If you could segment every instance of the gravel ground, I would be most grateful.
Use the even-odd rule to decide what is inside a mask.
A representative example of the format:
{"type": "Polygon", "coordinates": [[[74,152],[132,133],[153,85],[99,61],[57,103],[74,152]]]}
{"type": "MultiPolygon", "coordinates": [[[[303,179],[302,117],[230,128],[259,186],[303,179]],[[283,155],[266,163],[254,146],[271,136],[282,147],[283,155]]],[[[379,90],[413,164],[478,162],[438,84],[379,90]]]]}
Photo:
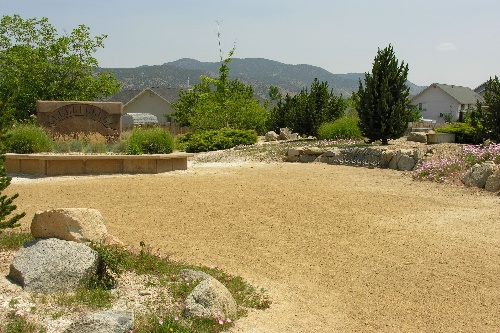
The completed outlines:
{"type": "MultiPolygon", "coordinates": [[[[100,209],[109,231],[128,244],[137,246],[140,240],[174,257],[194,264],[216,265],[229,273],[239,275],[258,286],[267,287],[274,303],[267,311],[252,311],[249,316],[238,321],[233,331],[242,333],[277,332],[500,332],[500,292],[500,226],[498,222],[500,203],[498,196],[451,185],[412,181],[406,174],[391,170],[371,169],[321,164],[280,163],[272,159],[262,164],[262,156],[241,157],[239,152],[232,150],[208,154],[196,154],[188,170],[155,175],[72,177],[14,180],[7,193],[19,192],[18,207],[30,217],[38,210],[62,207],[88,207],[100,209]]],[[[131,276],[124,283],[123,299],[117,306],[136,310],[164,291],[142,296],[143,284],[140,278],[131,276]]],[[[430,153],[428,158],[453,155],[461,151],[461,146],[452,144],[427,145],[397,139],[388,148],[418,148],[430,153]]],[[[7,310],[11,298],[19,299],[17,307],[29,309],[32,297],[5,279],[0,279],[0,306],[7,310]]],[[[51,318],[52,310],[48,310],[44,321],[51,325],[51,332],[57,332],[76,312],[66,313],[56,321],[51,318]]],[[[0,270],[5,277],[12,253],[0,253],[0,270]]],[[[38,310],[31,317],[43,320],[38,310]]],[[[27,228],[29,220],[24,218],[22,227],[27,228]]]]}

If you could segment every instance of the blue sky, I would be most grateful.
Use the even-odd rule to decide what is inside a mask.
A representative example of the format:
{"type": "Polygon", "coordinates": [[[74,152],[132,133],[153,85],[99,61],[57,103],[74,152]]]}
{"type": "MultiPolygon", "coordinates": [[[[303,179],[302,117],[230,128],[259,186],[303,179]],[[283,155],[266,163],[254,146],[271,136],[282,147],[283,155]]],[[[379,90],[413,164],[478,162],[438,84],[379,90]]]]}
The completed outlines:
{"type": "Polygon", "coordinates": [[[308,64],[318,66],[336,74],[355,72],[370,72],[378,48],[383,48],[391,43],[399,60],[409,64],[409,80],[423,87],[434,82],[459,85],[475,88],[491,76],[500,75],[500,23],[500,0],[413,0],[365,0],[308,0],[141,0],[0,0],[1,15],[19,14],[24,18],[45,17],[62,33],[83,24],[90,27],[92,35],[106,34],[105,48],[95,53],[101,67],[136,67],[142,65],[157,65],[183,58],[192,58],[202,61],[219,61],[216,21],[220,21],[222,47],[225,54],[236,44],[235,58],[265,58],[289,64],[308,64]]]}

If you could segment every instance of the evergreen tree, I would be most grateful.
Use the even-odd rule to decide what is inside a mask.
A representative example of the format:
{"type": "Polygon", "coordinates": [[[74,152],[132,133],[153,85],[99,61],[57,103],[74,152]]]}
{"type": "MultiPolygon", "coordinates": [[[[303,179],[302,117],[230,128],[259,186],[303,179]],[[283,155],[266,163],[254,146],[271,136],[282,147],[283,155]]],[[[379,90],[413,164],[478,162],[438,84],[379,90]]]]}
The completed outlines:
{"type": "Polygon", "coordinates": [[[276,106],[271,110],[270,121],[270,129],[275,130],[280,128],[287,127],[303,135],[309,135],[316,136],[319,128],[324,122],[331,122],[341,117],[347,105],[345,99],[334,95],[327,82],[321,82],[316,78],[311,85],[310,93],[307,88],[302,89],[299,94],[294,96],[286,95],[284,100],[280,100],[276,106]]]}
{"type": "Polygon", "coordinates": [[[409,94],[409,88],[406,84],[408,72],[408,65],[403,62],[399,63],[395,56],[392,45],[390,45],[382,50],[379,49],[373,63],[372,74],[365,73],[364,86],[359,79],[358,101],[357,110],[360,120],[359,126],[365,136],[372,142],[380,139],[384,145],[388,144],[388,139],[395,139],[401,137],[407,129],[407,124],[410,117],[410,111],[407,107],[409,102],[408,98],[409,94]]]}
{"type": "Polygon", "coordinates": [[[500,83],[499,79],[496,75],[494,79],[491,78],[487,81],[485,89],[484,103],[488,109],[483,110],[483,104],[478,101],[477,106],[479,112],[481,116],[481,122],[483,126],[485,138],[498,142],[500,142],[500,83]]]}
{"type": "Polygon", "coordinates": [[[6,189],[10,184],[11,178],[7,176],[6,171],[4,167],[5,155],[5,148],[4,144],[5,138],[5,129],[7,126],[8,121],[5,116],[0,114],[0,234],[3,230],[1,229],[19,227],[18,221],[25,216],[25,213],[17,214],[9,218],[10,214],[18,207],[12,203],[18,197],[17,193],[12,196],[2,195],[2,191],[6,189]]]}

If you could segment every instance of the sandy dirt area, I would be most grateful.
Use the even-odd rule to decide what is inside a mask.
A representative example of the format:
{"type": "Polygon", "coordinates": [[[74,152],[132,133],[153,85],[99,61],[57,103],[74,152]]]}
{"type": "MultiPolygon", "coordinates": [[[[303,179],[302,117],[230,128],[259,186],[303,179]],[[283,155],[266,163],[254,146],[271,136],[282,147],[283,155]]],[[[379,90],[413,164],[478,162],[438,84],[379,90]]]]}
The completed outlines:
{"type": "Polygon", "coordinates": [[[16,201],[20,211],[28,213],[22,224],[27,227],[35,211],[64,207],[88,207],[100,210],[110,232],[129,244],[138,246],[141,240],[177,259],[197,264],[215,265],[230,273],[240,275],[255,285],[268,288],[273,301],[271,308],[264,311],[252,311],[249,316],[238,321],[234,332],[252,333],[311,332],[500,332],[500,198],[496,195],[448,185],[414,181],[398,171],[317,164],[250,164],[239,165],[193,165],[187,170],[154,175],[46,178],[27,181],[16,178],[6,192],[21,194],[16,201]]]}

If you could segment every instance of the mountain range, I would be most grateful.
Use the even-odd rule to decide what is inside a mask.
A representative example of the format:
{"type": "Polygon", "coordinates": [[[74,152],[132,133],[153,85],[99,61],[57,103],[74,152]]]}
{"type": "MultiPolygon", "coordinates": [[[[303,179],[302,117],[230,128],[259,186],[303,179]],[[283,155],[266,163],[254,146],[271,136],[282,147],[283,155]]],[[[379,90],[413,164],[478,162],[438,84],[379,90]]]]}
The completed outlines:
{"type": "MultiPolygon", "coordinates": [[[[320,81],[326,81],[335,94],[349,97],[353,92],[358,90],[359,84],[359,79],[364,80],[364,73],[334,74],[320,67],[304,64],[292,65],[261,58],[249,58],[243,59],[235,58],[229,63],[230,71],[230,78],[238,78],[241,82],[253,86],[255,93],[263,98],[267,98],[270,85],[277,86],[283,95],[287,93],[294,95],[298,93],[304,88],[308,88],[316,77],[320,81]]],[[[162,86],[174,87],[187,89],[199,82],[200,76],[217,77],[221,62],[203,62],[188,58],[184,58],[175,61],[153,66],[145,65],[134,68],[99,68],[98,71],[111,71],[123,85],[123,90],[162,86]]],[[[411,95],[415,95],[426,88],[407,81],[411,95]]]]}

